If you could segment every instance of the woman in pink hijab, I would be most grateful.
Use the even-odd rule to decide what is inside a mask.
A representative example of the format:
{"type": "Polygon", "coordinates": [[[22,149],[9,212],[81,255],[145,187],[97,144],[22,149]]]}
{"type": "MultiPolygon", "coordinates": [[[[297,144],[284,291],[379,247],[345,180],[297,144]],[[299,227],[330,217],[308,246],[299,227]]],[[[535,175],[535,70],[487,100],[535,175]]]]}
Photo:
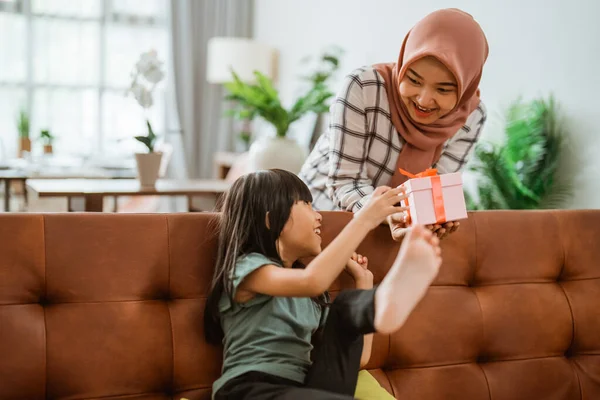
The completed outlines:
{"type": "MultiPolygon", "coordinates": [[[[360,68],[348,75],[331,109],[329,130],[322,135],[302,168],[300,176],[309,186],[313,195],[313,206],[319,210],[337,210],[358,211],[370,197],[375,187],[384,185],[396,187],[408,179],[397,171],[401,168],[413,174],[431,167],[437,168],[440,174],[460,171],[468,161],[486,118],[486,110],[480,100],[479,85],[484,64],[488,55],[488,44],[482,29],[472,16],[458,9],[443,9],[429,14],[412,28],[404,39],[397,62],[360,68]]],[[[402,213],[388,219],[393,239],[398,240],[403,236],[406,218],[402,213]]],[[[440,238],[458,229],[458,223],[430,226],[440,238]]]]}

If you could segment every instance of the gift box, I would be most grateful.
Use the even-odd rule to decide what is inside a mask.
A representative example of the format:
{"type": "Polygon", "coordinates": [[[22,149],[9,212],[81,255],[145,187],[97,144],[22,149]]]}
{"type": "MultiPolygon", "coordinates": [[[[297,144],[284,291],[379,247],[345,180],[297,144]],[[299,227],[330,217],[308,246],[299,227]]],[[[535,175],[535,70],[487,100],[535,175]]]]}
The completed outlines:
{"type": "Polygon", "coordinates": [[[421,225],[438,224],[455,221],[467,218],[467,213],[463,189],[462,174],[457,172],[439,175],[435,169],[429,169],[421,173],[415,175],[406,171],[400,170],[401,173],[411,178],[403,184],[408,195],[407,199],[402,201],[402,205],[409,208],[409,220],[411,225],[421,225]]]}

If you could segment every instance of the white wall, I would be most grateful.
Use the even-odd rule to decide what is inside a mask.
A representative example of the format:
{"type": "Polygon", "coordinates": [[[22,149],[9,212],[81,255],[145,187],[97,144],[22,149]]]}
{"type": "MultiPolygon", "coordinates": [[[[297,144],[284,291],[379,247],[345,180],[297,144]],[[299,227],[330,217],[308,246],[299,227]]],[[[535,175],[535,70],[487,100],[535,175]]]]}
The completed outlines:
{"type": "Polygon", "coordinates": [[[490,47],[490,54],[481,86],[482,97],[492,115],[483,136],[494,138],[501,128],[501,114],[505,106],[519,96],[526,98],[554,93],[568,119],[569,142],[573,145],[568,164],[574,170],[579,162],[582,168],[576,173],[574,198],[568,206],[572,208],[600,208],[600,121],[598,108],[600,93],[600,0],[501,0],[422,0],[418,2],[403,0],[255,0],[254,37],[274,46],[280,50],[280,74],[279,85],[284,101],[290,102],[299,89],[297,76],[302,73],[299,61],[304,56],[317,53],[329,45],[338,45],[346,50],[341,69],[344,73],[363,65],[396,60],[404,36],[413,24],[429,12],[446,7],[458,7],[472,14],[486,32],[490,47]]]}

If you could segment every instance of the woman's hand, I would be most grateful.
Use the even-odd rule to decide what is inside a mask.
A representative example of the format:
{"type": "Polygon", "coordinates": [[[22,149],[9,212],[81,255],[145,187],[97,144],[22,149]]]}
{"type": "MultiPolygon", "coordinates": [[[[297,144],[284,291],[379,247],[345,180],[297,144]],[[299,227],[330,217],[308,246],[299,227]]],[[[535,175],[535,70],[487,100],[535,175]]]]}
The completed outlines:
{"type": "Polygon", "coordinates": [[[458,222],[445,222],[447,223],[439,224],[427,225],[426,228],[431,230],[440,240],[445,238],[450,234],[454,232],[459,229],[460,223],[458,222]]]}
{"type": "Polygon", "coordinates": [[[407,197],[404,187],[398,187],[394,189],[384,186],[376,188],[368,202],[357,212],[354,215],[355,220],[360,221],[365,224],[369,230],[373,229],[385,221],[388,216],[397,213],[399,213],[408,209],[408,207],[402,207],[397,205],[407,197]]]}
{"type": "MultiPolygon", "coordinates": [[[[410,222],[410,218],[405,211],[392,215],[387,218],[393,240],[397,241],[401,241],[408,230],[410,222]]],[[[445,238],[450,234],[458,230],[460,223],[458,222],[447,222],[442,224],[436,224],[426,225],[426,228],[432,231],[440,240],[445,238]]]]}
{"type": "Polygon", "coordinates": [[[351,275],[354,280],[357,289],[371,289],[373,286],[373,276],[372,272],[368,268],[368,261],[367,257],[354,253],[351,258],[347,263],[345,269],[347,273],[351,275]]]}

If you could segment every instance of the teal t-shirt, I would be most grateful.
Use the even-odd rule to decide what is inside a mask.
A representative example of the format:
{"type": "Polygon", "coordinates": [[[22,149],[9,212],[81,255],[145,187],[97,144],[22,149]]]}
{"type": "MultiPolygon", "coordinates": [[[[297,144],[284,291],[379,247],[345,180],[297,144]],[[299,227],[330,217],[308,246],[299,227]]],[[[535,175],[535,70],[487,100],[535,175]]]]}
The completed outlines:
{"type": "MultiPolygon", "coordinates": [[[[222,375],[213,385],[213,395],[229,380],[250,371],[263,372],[303,383],[308,369],[311,364],[310,355],[312,348],[311,339],[321,322],[321,308],[309,298],[274,297],[258,294],[250,300],[242,304],[233,302],[224,294],[220,300],[219,307],[224,334],[223,347],[224,345],[222,375]]],[[[267,264],[278,265],[259,253],[251,253],[239,259],[236,265],[233,281],[234,298],[239,285],[246,276],[257,269],[267,264]]]]}

